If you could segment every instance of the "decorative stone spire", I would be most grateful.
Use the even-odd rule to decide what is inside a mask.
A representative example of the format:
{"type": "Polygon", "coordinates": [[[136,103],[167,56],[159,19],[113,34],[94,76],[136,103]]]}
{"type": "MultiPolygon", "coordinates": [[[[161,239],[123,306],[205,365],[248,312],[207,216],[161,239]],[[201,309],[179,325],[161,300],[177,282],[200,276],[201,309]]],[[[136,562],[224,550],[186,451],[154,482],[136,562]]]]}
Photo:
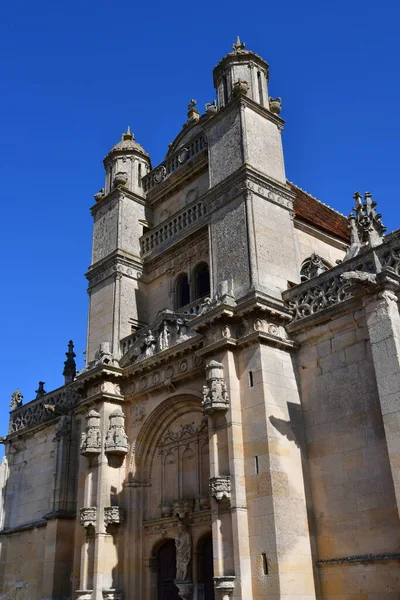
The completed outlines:
{"type": "Polygon", "coordinates": [[[375,247],[383,242],[383,235],[386,229],[381,220],[382,215],[377,213],[375,209],[377,203],[373,201],[371,193],[365,191],[364,198],[364,202],[362,202],[362,195],[357,191],[352,198],[357,202],[353,210],[355,214],[351,213],[349,216],[349,226],[351,242],[346,254],[345,260],[358,255],[362,250],[366,250],[375,247]]]}
{"type": "Polygon", "coordinates": [[[192,99],[191,99],[188,105],[188,111],[187,115],[188,119],[188,123],[196,122],[200,119],[200,115],[199,111],[195,108],[196,104],[196,100],[192,99]]]}
{"type": "Polygon", "coordinates": [[[130,127],[128,124],[127,131],[127,132],[122,134],[121,137],[121,141],[130,140],[135,140],[133,132],[132,134],[131,131],[130,127]]]}
{"type": "Polygon", "coordinates": [[[36,395],[36,399],[38,399],[45,395],[47,393],[44,388],[45,382],[39,381],[38,385],[38,389],[35,391],[36,395]]]}
{"type": "Polygon", "coordinates": [[[74,345],[71,339],[68,344],[68,350],[65,354],[68,359],[64,362],[64,366],[63,375],[65,380],[65,384],[71,383],[74,379],[76,375],[76,366],[75,359],[76,355],[74,352],[74,345]]]}
{"type": "Polygon", "coordinates": [[[245,43],[241,41],[239,36],[237,36],[236,41],[232,46],[235,54],[238,54],[243,52],[245,48],[245,43]]]}

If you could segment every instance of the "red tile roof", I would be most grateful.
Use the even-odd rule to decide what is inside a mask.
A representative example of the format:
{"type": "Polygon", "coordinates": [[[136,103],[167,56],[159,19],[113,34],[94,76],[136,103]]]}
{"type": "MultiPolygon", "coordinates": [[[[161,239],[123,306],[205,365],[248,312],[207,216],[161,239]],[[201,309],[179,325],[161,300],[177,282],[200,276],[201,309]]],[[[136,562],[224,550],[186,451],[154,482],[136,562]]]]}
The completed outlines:
{"type": "Polygon", "coordinates": [[[295,194],[294,207],[295,213],[297,218],[310,224],[332,235],[337,237],[346,242],[350,241],[348,226],[348,219],[344,216],[318,200],[296,186],[292,182],[287,182],[291,189],[295,194]]]}

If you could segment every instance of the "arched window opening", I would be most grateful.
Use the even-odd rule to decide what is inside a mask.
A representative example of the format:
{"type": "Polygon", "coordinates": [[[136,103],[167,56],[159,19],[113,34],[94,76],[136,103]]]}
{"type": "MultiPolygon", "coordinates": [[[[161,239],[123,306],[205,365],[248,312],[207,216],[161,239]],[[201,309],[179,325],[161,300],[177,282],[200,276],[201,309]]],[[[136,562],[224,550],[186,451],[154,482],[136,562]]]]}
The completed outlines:
{"type": "Polygon", "coordinates": [[[210,277],[209,268],[207,263],[201,263],[196,267],[193,278],[194,282],[194,296],[193,300],[204,297],[205,296],[209,296],[210,292],[210,277]]]}
{"type": "Polygon", "coordinates": [[[181,274],[178,278],[176,282],[176,308],[179,309],[189,304],[190,300],[190,294],[188,276],[187,274],[181,274]]]}
{"type": "Polygon", "coordinates": [[[300,274],[300,278],[301,282],[308,281],[308,280],[318,276],[333,266],[330,263],[315,253],[314,252],[311,256],[304,260],[301,266],[300,274]]]}

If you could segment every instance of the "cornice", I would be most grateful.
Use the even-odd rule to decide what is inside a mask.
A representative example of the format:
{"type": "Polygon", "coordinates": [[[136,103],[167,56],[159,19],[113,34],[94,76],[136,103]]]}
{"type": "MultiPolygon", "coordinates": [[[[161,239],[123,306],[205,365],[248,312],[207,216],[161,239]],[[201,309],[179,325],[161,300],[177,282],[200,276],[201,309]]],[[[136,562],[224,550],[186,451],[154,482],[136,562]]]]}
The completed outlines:
{"type": "Polygon", "coordinates": [[[244,94],[240,94],[230,100],[226,106],[221,107],[219,111],[206,122],[204,124],[204,131],[207,133],[209,129],[210,129],[228,114],[236,110],[240,110],[243,106],[251,109],[276,125],[281,132],[285,126],[285,121],[277,115],[273,113],[244,94]]]}
{"type": "Polygon", "coordinates": [[[118,249],[99,261],[90,266],[85,275],[89,282],[89,288],[111,276],[122,275],[129,277],[133,279],[137,279],[137,275],[135,272],[143,270],[143,263],[141,259],[128,254],[118,249]]]}
{"type": "Polygon", "coordinates": [[[105,206],[111,201],[115,200],[120,201],[126,198],[136,202],[144,206],[146,203],[145,199],[132,192],[127,188],[121,185],[120,185],[107,194],[93,205],[89,208],[93,216],[101,208],[105,206]]]}

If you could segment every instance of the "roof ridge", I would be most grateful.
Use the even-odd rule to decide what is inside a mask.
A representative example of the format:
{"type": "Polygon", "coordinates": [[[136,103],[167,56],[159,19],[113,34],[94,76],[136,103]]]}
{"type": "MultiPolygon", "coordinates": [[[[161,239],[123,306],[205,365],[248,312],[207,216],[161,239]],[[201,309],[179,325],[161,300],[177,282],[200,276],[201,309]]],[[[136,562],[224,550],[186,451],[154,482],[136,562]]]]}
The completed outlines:
{"type": "Polygon", "coordinates": [[[302,188],[292,182],[288,180],[287,181],[288,183],[304,193],[321,204],[325,206],[339,215],[347,219],[348,219],[348,216],[347,216],[320,200],[302,188]]]}

